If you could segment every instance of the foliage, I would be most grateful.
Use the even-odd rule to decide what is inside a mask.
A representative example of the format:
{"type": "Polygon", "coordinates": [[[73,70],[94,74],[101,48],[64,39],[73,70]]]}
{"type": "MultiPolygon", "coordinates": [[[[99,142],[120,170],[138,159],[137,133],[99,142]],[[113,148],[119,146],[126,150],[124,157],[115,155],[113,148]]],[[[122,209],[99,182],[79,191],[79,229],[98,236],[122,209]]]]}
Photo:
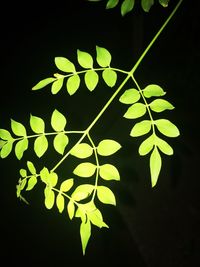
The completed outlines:
{"type": "MultiPolygon", "coordinates": [[[[179,130],[172,122],[163,115],[167,111],[175,108],[168,100],[164,99],[166,92],[158,84],[149,84],[143,89],[139,84],[134,75],[136,70],[144,57],[176,11],[181,2],[180,0],[178,5],[131,70],[127,71],[111,66],[112,57],[110,52],[105,48],[96,45],[95,57],[86,51],[77,50],[77,65],[65,57],[56,57],[54,62],[58,72],[52,76],[41,80],[32,88],[33,91],[42,90],[46,87],[50,88],[52,95],[58,94],[63,88],[70,96],[74,95],[83,83],[89,91],[94,91],[100,80],[104,81],[105,85],[112,88],[117,85],[118,75],[122,76],[122,81],[96,117],[85,130],[67,130],[68,118],[56,109],[52,113],[50,121],[52,132],[46,132],[46,122],[40,117],[30,114],[29,129],[20,122],[11,119],[11,131],[0,129],[0,158],[5,158],[9,155],[14,147],[15,156],[20,160],[25,155],[31,141],[33,140],[33,149],[38,158],[43,157],[49,148],[49,136],[53,136],[53,147],[58,154],[63,155],[51,170],[46,166],[37,171],[33,161],[27,161],[26,167],[19,170],[20,177],[16,188],[18,198],[28,203],[22,193],[34,189],[38,182],[42,182],[44,186],[44,204],[47,209],[52,209],[55,205],[61,214],[66,208],[70,219],[80,218],[80,233],[82,248],[84,254],[91,235],[91,225],[101,228],[109,226],[104,221],[102,213],[97,204],[99,202],[103,204],[116,205],[116,198],[109,186],[109,181],[120,181],[120,174],[116,166],[107,161],[102,163],[102,158],[107,158],[117,152],[121,147],[118,141],[110,139],[102,139],[96,144],[92,135],[91,131],[99,119],[117,96],[121,104],[126,105],[127,109],[123,117],[131,122],[132,128],[129,135],[133,138],[144,137],[138,149],[139,156],[149,156],[149,162],[152,188],[156,185],[162,166],[162,155],[173,155],[173,149],[166,139],[179,136],[179,130]],[[57,169],[69,156],[79,160],[70,177],[63,178],[59,176],[57,169]],[[70,138],[73,134],[78,136],[78,140],[73,144],[70,138]],[[132,83],[131,87],[126,86],[128,81],[132,83]],[[153,118],[156,113],[159,117],[153,118]],[[140,120],[135,123],[135,119],[140,120]],[[78,177],[78,185],[76,182],[78,177]]],[[[109,1],[106,6],[114,7],[119,1],[109,1]]]]}

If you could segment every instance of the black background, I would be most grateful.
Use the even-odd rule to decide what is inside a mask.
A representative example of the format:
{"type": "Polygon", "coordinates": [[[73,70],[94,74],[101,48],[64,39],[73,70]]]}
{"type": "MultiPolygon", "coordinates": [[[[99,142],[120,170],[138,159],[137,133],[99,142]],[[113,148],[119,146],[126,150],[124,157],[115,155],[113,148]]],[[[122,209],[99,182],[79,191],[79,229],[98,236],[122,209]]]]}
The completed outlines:
{"type": "MultiPolygon", "coordinates": [[[[66,213],[59,215],[56,208],[50,211],[46,210],[43,203],[43,192],[39,185],[32,193],[26,195],[30,202],[28,206],[17,199],[15,193],[15,185],[18,179],[18,170],[24,167],[27,160],[33,161],[39,169],[45,166],[52,167],[60,158],[49,145],[48,155],[38,160],[32,151],[32,144],[20,162],[12,153],[7,159],[1,160],[1,261],[11,266],[18,263],[22,266],[69,266],[69,264],[88,266],[100,265],[109,266],[119,265],[126,266],[171,267],[199,266],[200,233],[199,228],[200,219],[199,176],[199,134],[198,130],[199,112],[199,61],[200,57],[199,42],[199,20],[198,1],[189,1],[185,0],[175,16],[154,45],[136,72],[136,78],[142,87],[152,83],[157,83],[167,91],[166,98],[174,104],[177,109],[163,114],[177,125],[182,133],[179,138],[167,140],[174,146],[174,157],[163,156],[163,165],[157,186],[152,189],[150,185],[148,158],[139,158],[137,150],[143,138],[135,140],[128,135],[134,123],[123,118],[126,107],[116,99],[99,121],[92,131],[96,142],[106,138],[118,140],[124,147],[107,161],[117,166],[121,174],[121,182],[110,185],[117,198],[117,207],[101,206],[105,221],[109,224],[110,228],[100,230],[94,227],[85,258],[82,255],[79,234],[79,219],[70,222],[66,213]]],[[[112,65],[129,71],[159,28],[173,9],[176,1],[172,1],[166,10],[156,3],[148,14],[144,13],[138,4],[133,11],[122,19],[119,8],[105,11],[105,1],[97,3],[76,0],[63,2],[43,3],[32,2],[4,3],[1,7],[1,89],[0,128],[10,129],[10,117],[28,126],[30,113],[43,118],[48,122],[55,107],[67,116],[70,130],[83,130],[90,123],[112,94],[113,90],[100,83],[95,92],[91,93],[82,85],[78,92],[71,98],[63,88],[57,96],[52,96],[48,88],[37,92],[32,92],[31,88],[40,80],[50,76],[57,71],[54,65],[54,56],[64,56],[76,63],[76,49],[90,52],[95,56],[95,44],[107,48],[112,54],[112,65]]],[[[69,175],[77,163],[70,159],[59,171],[65,176],[69,175]]]]}

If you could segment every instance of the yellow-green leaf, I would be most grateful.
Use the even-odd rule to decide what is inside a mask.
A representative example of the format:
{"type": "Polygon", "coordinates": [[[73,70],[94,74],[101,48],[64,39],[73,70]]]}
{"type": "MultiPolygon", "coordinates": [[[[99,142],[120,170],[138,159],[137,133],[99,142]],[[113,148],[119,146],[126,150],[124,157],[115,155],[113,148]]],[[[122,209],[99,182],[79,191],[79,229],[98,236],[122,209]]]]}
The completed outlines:
{"type": "Polygon", "coordinates": [[[46,136],[42,135],[38,137],[37,137],[34,143],[34,150],[36,154],[39,158],[43,156],[43,155],[46,151],[48,147],[48,142],[46,136]]]}
{"type": "Polygon", "coordinates": [[[121,147],[121,145],[117,142],[114,140],[108,139],[104,139],[106,140],[103,140],[98,144],[97,149],[97,153],[102,156],[108,156],[113,154],[117,152],[121,147]]]}
{"type": "Polygon", "coordinates": [[[116,83],[117,79],[117,73],[113,70],[109,68],[107,68],[103,71],[102,76],[105,82],[109,87],[113,87],[116,83]]]}
{"type": "Polygon", "coordinates": [[[62,194],[60,193],[59,193],[56,198],[56,204],[60,214],[61,213],[62,213],[64,209],[65,200],[62,194]]]}
{"type": "Polygon", "coordinates": [[[55,200],[55,194],[53,190],[48,186],[46,186],[44,191],[45,199],[45,206],[47,209],[51,209],[53,207],[55,200]]]}
{"type": "Polygon", "coordinates": [[[13,145],[13,141],[10,141],[6,143],[6,145],[5,143],[1,149],[0,154],[1,158],[5,158],[11,153],[13,145]]]}
{"type": "Polygon", "coordinates": [[[117,205],[116,204],[116,200],[114,194],[108,187],[104,186],[98,186],[97,189],[97,194],[99,201],[100,201],[105,204],[117,205]]]}
{"type": "Polygon", "coordinates": [[[25,138],[21,140],[16,143],[15,150],[15,154],[17,158],[18,159],[20,160],[23,156],[24,151],[27,150],[28,146],[28,140],[29,139],[25,138]]]}
{"type": "Polygon", "coordinates": [[[11,127],[14,134],[18,136],[26,136],[26,130],[24,126],[22,126],[24,125],[12,119],[11,120],[11,127]]]}
{"type": "Polygon", "coordinates": [[[66,125],[67,121],[64,115],[57,110],[55,109],[52,114],[51,119],[51,124],[52,128],[56,131],[63,131],[66,125]]]}
{"type": "Polygon", "coordinates": [[[159,152],[156,146],[155,146],[151,154],[150,159],[150,165],[151,181],[152,187],[154,187],[156,185],[160,172],[162,164],[162,160],[159,152]]]}
{"type": "Polygon", "coordinates": [[[60,78],[58,79],[52,83],[52,85],[51,90],[52,94],[57,94],[61,89],[63,85],[64,79],[65,78],[60,78]]]}
{"type": "Polygon", "coordinates": [[[98,83],[99,77],[96,71],[92,70],[88,70],[85,74],[84,78],[85,82],[86,85],[89,90],[92,91],[94,90],[98,83]]]}
{"type": "Polygon", "coordinates": [[[77,55],[78,63],[82,66],[80,67],[87,68],[92,68],[93,66],[93,60],[92,56],[88,53],[80,50],[77,50],[77,55]]]}
{"type": "Polygon", "coordinates": [[[74,64],[71,61],[64,57],[56,57],[55,59],[55,63],[58,69],[64,72],[72,72],[72,73],[76,71],[75,68],[74,64]]]}
{"type": "Polygon", "coordinates": [[[128,108],[128,109],[124,115],[125,118],[130,119],[134,119],[138,118],[142,116],[146,113],[146,108],[145,104],[141,103],[136,103],[134,104],[128,108]]]}
{"type": "Polygon", "coordinates": [[[56,80],[56,78],[49,77],[51,78],[46,78],[37,83],[32,89],[33,90],[37,90],[42,88],[46,86],[56,80]]]}
{"type": "Polygon", "coordinates": [[[136,123],[132,129],[130,134],[132,137],[136,137],[141,136],[146,134],[151,130],[152,122],[149,120],[143,120],[143,121],[136,123]]]}
{"type": "Polygon", "coordinates": [[[70,220],[71,218],[71,221],[74,216],[75,210],[75,206],[73,201],[71,199],[68,203],[67,208],[68,213],[70,220]]]}
{"type": "Polygon", "coordinates": [[[32,190],[37,183],[37,179],[35,175],[33,175],[29,178],[28,183],[26,190],[27,191],[28,191],[32,190]]]}
{"type": "Polygon", "coordinates": [[[175,137],[179,136],[180,133],[178,129],[175,124],[174,124],[170,121],[166,119],[157,119],[159,120],[155,120],[154,122],[157,127],[157,128],[162,134],[167,136],[170,137],[175,137]]]}
{"type": "Polygon", "coordinates": [[[60,191],[65,192],[69,191],[72,187],[74,183],[74,179],[70,178],[71,179],[68,179],[62,182],[60,187],[60,191]]]}
{"type": "Polygon", "coordinates": [[[75,145],[71,151],[71,155],[76,156],[74,157],[83,158],[81,159],[89,157],[93,154],[93,149],[89,144],[85,143],[83,143],[75,145]]]}
{"type": "Polygon", "coordinates": [[[136,89],[130,88],[132,89],[127,89],[122,95],[119,100],[121,103],[126,104],[132,104],[136,102],[140,99],[141,96],[138,90],[136,89]]]}
{"type": "Polygon", "coordinates": [[[39,117],[38,117],[31,115],[30,116],[30,122],[31,130],[32,128],[33,132],[38,133],[44,133],[45,129],[45,125],[44,120],[39,117]]]}
{"type": "Polygon", "coordinates": [[[110,52],[106,49],[102,47],[96,46],[96,51],[97,55],[96,59],[98,64],[102,67],[106,67],[110,66],[111,60],[112,59],[111,56],[110,52]]]}
{"type": "Polygon", "coordinates": [[[90,177],[94,174],[96,169],[96,165],[93,164],[89,162],[85,162],[80,164],[74,169],[73,173],[78,176],[85,177],[90,177]]]}
{"type": "Polygon", "coordinates": [[[55,150],[62,155],[63,155],[64,152],[66,147],[67,146],[69,142],[69,138],[63,133],[58,133],[55,137],[53,143],[55,150]]]}
{"type": "Polygon", "coordinates": [[[89,240],[91,235],[91,224],[89,220],[88,220],[85,222],[82,221],[80,228],[80,234],[82,247],[83,255],[85,255],[85,251],[89,240]]]}
{"type": "Polygon", "coordinates": [[[66,85],[68,93],[70,94],[68,95],[73,95],[78,89],[80,85],[80,79],[79,75],[75,74],[77,75],[74,75],[68,78],[66,85]]]}

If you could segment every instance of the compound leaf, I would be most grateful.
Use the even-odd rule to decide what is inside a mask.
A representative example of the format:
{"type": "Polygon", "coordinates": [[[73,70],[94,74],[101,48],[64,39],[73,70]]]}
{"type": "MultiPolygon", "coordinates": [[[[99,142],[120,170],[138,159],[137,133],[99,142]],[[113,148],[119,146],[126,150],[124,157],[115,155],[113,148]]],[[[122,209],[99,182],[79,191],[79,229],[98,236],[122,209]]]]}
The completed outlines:
{"type": "Polygon", "coordinates": [[[141,5],[143,9],[145,12],[149,12],[150,9],[153,4],[154,4],[154,0],[141,0],[141,5]]]}
{"type": "Polygon", "coordinates": [[[63,85],[64,79],[65,78],[60,78],[58,79],[52,83],[51,90],[52,94],[57,94],[61,89],[63,85]]]}
{"type": "Polygon", "coordinates": [[[128,108],[127,112],[124,115],[125,118],[130,119],[134,119],[138,118],[142,116],[146,113],[146,108],[145,104],[141,103],[136,103],[134,104],[128,108]]]}
{"type": "Polygon", "coordinates": [[[135,0],[124,0],[121,6],[121,15],[123,16],[132,10],[134,6],[135,2],[135,0]]]}
{"type": "Polygon", "coordinates": [[[55,200],[55,194],[53,190],[48,186],[46,186],[44,191],[45,199],[45,206],[47,209],[51,209],[53,207],[55,200]]]}
{"type": "Polygon", "coordinates": [[[38,133],[44,133],[45,131],[45,125],[44,120],[39,117],[38,117],[31,115],[30,116],[30,125],[33,132],[38,133]]]}
{"type": "Polygon", "coordinates": [[[139,100],[141,95],[140,94],[138,90],[134,89],[130,88],[132,89],[127,89],[122,95],[119,100],[121,103],[126,104],[132,104],[138,101],[139,100]]]}
{"type": "Polygon", "coordinates": [[[93,91],[97,85],[98,83],[99,77],[97,73],[93,70],[89,70],[85,73],[84,80],[85,78],[85,83],[87,87],[90,91],[93,91]]]}
{"type": "Polygon", "coordinates": [[[115,5],[116,7],[119,2],[119,0],[110,0],[107,2],[106,9],[110,9],[115,7],[115,5]]]}
{"type": "Polygon", "coordinates": [[[10,140],[13,139],[9,131],[8,131],[4,129],[0,129],[0,139],[6,140],[10,140]]]}
{"type": "Polygon", "coordinates": [[[65,149],[69,142],[69,138],[63,133],[58,133],[55,137],[53,141],[53,145],[56,151],[62,155],[63,155],[65,149]]]}
{"type": "Polygon", "coordinates": [[[46,78],[37,83],[32,89],[33,90],[37,90],[42,88],[46,86],[56,80],[56,78],[50,77],[51,78],[46,78]]]}
{"type": "Polygon", "coordinates": [[[26,190],[27,191],[28,191],[32,190],[37,183],[37,179],[35,175],[33,175],[29,178],[28,183],[26,190]]]}
{"type": "Polygon", "coordinates": [[[65,192],[69,191],[72,187],[74,183],[74,181],[71,177],[70,179],[68,179],[62,182],[60,187],[60,191],[65,192]]]}
{"type": "Polygon", "coordinates": [[[141,136],[148,133],[151,129],[152,123],[150,120],[143,120],[143,121],[136,123],[132,129],[130,134],[132,137],[136,137],[141,136]]]}
{"type": "Polygon", "coordinates": [[[80,85],[80,79],[79,75],[75,74],[77,75],[74,75],[68,78],[66,86],[67,86],[67,90],[69,94],[69,95],[73,95],[78,89],[80,85]]]}
{"type": "Polygon", "coordinates": [[[147,98],[154,97],[152,96],[156,97],[163,96],[166,94],[162,88],[159,85],[153,84],[146,86],[144,90],[143,91],[144,96],[147,98]]]}
{"type": "Polygon", "coordinates": [[[156,185],[160,172],[162,164],[162,160],[159,152],[156,146],[155,146],[151,154],[150,159],[150,165],[151,181],[152,187],[154,187],[156,185]]]}
{"type": "Polygon", "coordinates": [[[102,67],[109,67],[111,62],[112,57],[111,56],[110,52],[106,49],[102,47],[96,46],[96,52],[97,54],[96,59],[98,64],[102,67]]]}
{"type": "Polygon", "coordinates": [[[87,220],[85,223],[83,220],[80,226],[80,234],[82,247],[83,255],[85,255],[86,248],[91,235],[91,225],[90,220],[87,220]]]}
{"type": "Polygon", "coordinates": [[[60,132],[58,131],[63,131],[66,125],[67,121],[64,115],[57,110],[55,109],[52,114],[51,119],[51,125],[54,130],[60,132]]]}
{"type": "Polygon", "coordinates": [[[104,164],[100,166],[100,167],[99,173],[101,177],[102,178],[105,180],[114,180],[119,181],[120,179],[120,175],[116,167],[110,164],[104,164]]]}
{"type": "Polygon", "coordinates": [[[24,125],[12,119],[11,120],[11,127],[14,134],[18,136],[26,136],[26,130],[24,126],[22,126],[24,125]]]}
{"type": "Polygon", "coordinates": [[[117,142],[113,140],[108,139],[104,139],[106,140],[103,140],[98,144],[97,149],[97,153],[102,156],[108,156],[113,154],[117,152],[121,147],[121,145],[117,142]]]}
{"type": "Polygon", "coordinates": [[[88,53],[80,50],[77,50],[77,56],[78,62],[81,66],[82,67],[87,69],[88,68],[93,68],[93,60],[92,56],[88,53]]]}
{"type": "Polygon", "coordinates": [[[98,186],[97,189],[97,194],[99,201],[100,201],[105,204],[117,205],[116,204],[116,200],[114,194],[108,187],[104,186],[98,186]]]}
{"type": "Polygon", "coordinates": [[[68,202],[67,209],[69,215],[69,219],[70,217],[71,221],[74,216],[75,210],[75,206],[73,201],[71,200],[68,202]]]}
{"type": "Polygon", "coordinates": [[[65,200],[62,194],[60,193],[59,193],[56,198],[56,204],[60,214],[61,213],[62,213],[64,209],[65,200]]]}
{"type": "Polygon", "coordinates": [[[155,99],[157,100],[152,101],[149,105],[152,111],[153,110],[155,112],[161,112],[165,110],[170,110],[174,109],[174,106],[166,100],[162,99],[155,99]]]}
{"type": "Polygon", "coordinates": [[[13,141],[10,141],[6,143],[6,145],[5,143],[1,149],[0,154],[1,158],[5,158],[11,153],[13,145],[13,141]]]}
{"type": "Polygon", "coordinates": [[[142,142],[139,148],[139,153],[142,157],[143,156],[149,153],[153,148],[155,144],[155,136],[153,133],[152,135],[147,138],[147,139],[142,142]]]}
{"type": "Polygon", "coordinates": [[[74,64],[71,61],[64,57],[56,57],[55,59],[55,63],[58,69],[64,72],[74,73],[76,71],[75,68],[74,64]]]}
{"type": "Polygon", "coordinates": [[[169,137],[176,137],[180,134],[178,129],[173,123],[166,119],[157,119],[159,120],[155,120],[154,122],[160,132],[165,135],[169,137]]]}
{"type": "Polygon", "coordinates": [[[36,154],[39,158],[43,156],[43,155],[46,151],[48,147],[48,141],[46,137],[47,136],[42,135],[38,137],[37,137],[34,143],[34,150],[36,154]]]}
{"type": "Polygon", "coordinates": [[[103,71],[102,76],[105,82],[109,87],[113,87],[115,84],[117,80],[117,74],[114,70],[107,68],[103,71]]]}
{"type": "Polygon", "coordinates": [[[96,165],[93,164],[89,162],[84,162],[86,163],[82,163],[77,166],[74,170],[73,173],[78,176],[85,177],[90,177],[94,174],[96,169],[96,165]]]}
{"type": "Polygon", "coordinates": [[[71,152],[71,155],[76,156],[74,157],[83,158],[81,159],[89,157],[93,154],[93,149],[89,144],[85,143],[80,143],[82,144],[78,144],[74,146],[71,152]]]}
{"type": "Polygon", "coordinates": [[[25,138],[21,140],[16,143],[15,150],[15,154],[17,158],[18,159],[20,160],[23,156],[24,151],[27,150],[28,146],[28,140],[29,139],[25,138]]]}

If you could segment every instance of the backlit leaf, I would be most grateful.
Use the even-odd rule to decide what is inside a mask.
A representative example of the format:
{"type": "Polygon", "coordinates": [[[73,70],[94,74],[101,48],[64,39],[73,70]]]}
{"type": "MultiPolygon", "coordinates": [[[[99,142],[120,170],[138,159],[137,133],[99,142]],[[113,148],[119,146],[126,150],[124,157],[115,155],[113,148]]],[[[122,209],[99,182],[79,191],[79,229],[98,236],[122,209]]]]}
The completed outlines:
{"type": "Polygon", "coordinates": [[[71,61],[64,57],[56,57],[55,59],[55,63],[58,69],[64,72],[68,72],[73,73],[76,71],[75,68],[74,64],[71,61]]]}
{"type": "Polygon", "coordinates": [[[51,124],[52,128],[56,131],[63,131],[65,127],[67,122],[65,116],[57,110],[55,109],[52,114],[51,119],[51,124]]]}
{"type": "Polygon", "coordinates": [[[13,139],[9,131],[8,131],[4,129],[0,129],[0,139],[6,140],[10,140],[13,139]]]}
{"type": "Polygon", "coordinates": [[[108,139],[104,139],[106,140],[103,140],[98,144],[97,149],[97,153],[102,156],[108,156],[113,154],[117,152],[121,147],[121,145],[117,142],[113,140],[108,139]]]}
{"type": "Polygon", "coordinates": [[[37,179],[35,175],[33,175],[29,178],[28,183],[26,190],[27,191],[28,191],[32,190],[37,183],[37,179]]]}
{"type": "Polygon", "coordinates": [[[51,187],[55,187],[58,181],[58,175],[54,172],[50,172],[48,178],[48,185],[51,187]]]}
{"type": "Polygon", "coordinates": [[[9,155],[12,150],[13,145],[13,141],[10,141],[5,144],[4,145],[1,149],[0,154],[1,158],[5,158],[9,155]]]}
{"type": "Polygon", "coordinates": [[[49,179],[49,172],[47,168],[45,166],[40,172],[40,176],[42,181],[47,184],[49,179]]]}
{"type": "Polygon", "coordinates": [[[17,158],[18,159],[20,160],[23,156],[24,151],[27,150],[28,146],[28,140],[29,139],[25,138],[21,140],[16,143],[15,150],[15,154],[17,158]]]}
{"type": "Polygon", "coordinates": [[[159,2],[163,7],[167,7],[170,0],[159,0],[159,2]]]}
{"type": "Polygon", "coordinates": [[[70,217],[71,221],[74,216],[75,210],[75,206],[73,201],[71,200],[68,202],[67,209],[69,215],[69,219],[70,217]]]}
{"type": "Polygon", "coordinates": [[[155,135],[153,134],[150,136],[142,142],[139,148],[139,153],[142,157],[143,156],[149,153],[153,148],[155,144],[155,135]]]}
{"type": "Polygon", "coordinates": [[[91,224],[89,220],[85,221],[87,222],[82,222],[80,228],[80,234],[82,247],[83,255],[85,255],[86,248],[91,235],[91,224]]]}
{"type": "Polygon", "coordinates": [[[26,136],[26,130],[24,126],[22,126],[24,125],[12,119],[11,120],[11,127],[14,134],[18,136],[26,136]]]}
{"type": "Polygon", "coordinates": [[[53,190],[48,186],[46,186],[44,191],[45,199],[45,206],[47,209],[51,209],[53,207],[55,200],[55,194],[53,190]]]}
{"type": "Polygon", "coordinates": [[[72,198],[76,201],[80,201],[87,198],[88,197],[89,197],[94,189],[94,185],[88,184],[83,184],[81,185],[80,185],[76,188],[72,194],[72,198]]]}
{"type": "Polygon", "coordinates": [[[74,181],[71,177],[70,179],[68,179],[62,182],[60,187],[60,191],[65,192],[69,191],[72,187],[74,183],[74,181]]]}
{"type": "Polygon", "coordinates": [[[151,181],[152,187],[154,187],[156,185],[160,172],[162,164],[162,160],[159,152],[157,148],[158,147],[154,147],[154,148],[151,154],[150,159],[150,165],[151,181]]]}
{"type": "Polygon", "coordinates": [[[60,193],[59,193],[56,198],[56,204],[58,209],[60,213],[62,213],[64,209],[65,200],[62,194],[60,193]]]}
{"type": "Polygon", "coordinates": [[[117,73],[113,70],[108,68],[104,70],[102,74],[102,76],[105,82],[109,87],[113,87],[115,84],[117,80],[117,73]]]}
{"type": "Polygon", "coordinates": [[[108,225],[105,224],[103,220],[103,217],[99,209],[96,208],[92,211],[87,213],[88,218],[91,222],[94,226],[95,225],[100,228],[105,227],[109,228],[108,225]]]}
{"type": "Polygon", "coordinates": [[[156,137],[156,144],[158,147],[164,154],[169,155],[173,155],[173,150],[171,146],[165,141],[162,139],[158,137],[156,137]]]}
{"type": "Polygon", "coordinates": [[[87,87],[90,91],[93,91],[97,85],[98,83],[99,77],[97,73],[93,70],[89,70],[85,73],[84,80],[85,78],[85,83],[87,87]]]}
{"type": "Polygon", "coordinates": [[[39,158],[43,156],[43,155],[46,151],[48,147],[48,141],[46,137],[47,136],[42,135],[40,136],[35,139],[34,146],[34,150],[36,154],[39,158]]]}
{"type": "Polygon", "coordinates": [[[132,137],[136,137],[141,136],[148,133],[151,129],[152,123],[150,120],[143,120],[143,121],[136,123],[132,129],[130,134],[132,137]]]}
{"type": "Polygon", "coordinates": [[[24,178],[25,177],[27,176],[27,170],[25,169],[20,169],[19,174],[20,172],[20,176],[24,178]]]}
{"type": "Polygon", "coordinates": [[[144,90],[143,91],[145,97],[148,98],[155,96],[156,97],[162,96],[166,94],[160,86],[155,84],[151,84],[151,85],[146,86],[144,90]]]}
{"type": "Polygon", "coordinates": [[[116,167],[110,164],[104,164],[100,166],[99,175],[100,173],[101,178],[103,178],[105,180],[115,180],[119,181],[120,179],[120,175],[116,167]]]}
{"type": "Polygon", "coordinates": [[[80,85],[80,79],[79,75],[75,74],[77,75],[74,75],[68,78],[66,86],[67,86],[67,90],[70,95],[73,95],[78,89],[80,85]]]}
{"type": "Polygon", "coordinates": [[[110,0],[107,2],[106,9],[114,8],[116,5],[117,7],[117,5],[119,2],[119,0],[110,0]]]}
{"type": "Polygon", "coordinates": [[[44,133],[45,129],[45,125],[44,120],[39,117],[35,117],[37,116],[30,115],[30,125],[33,132],[38,133],[44,133]]]}
{"type": "Polygon", "coordinates": [[[0,139],[0,150],[1,150],[3,146],[8,142],[0,139]]]}
{"type": "Polygon", "coordinates": [[[166,119],[157,119],[159,120],[155,120],[154,122],[160,132],[165,135],[169,137],[176,137],[180,134],[178,129],[173,123],[166,119]]]}
{"type": "Polygon", "coordinates": [[[93,66],[93,60],[92,56],[88,53],[80,50],[77,50],[77,55],[78,63],[82,66],[80,67],[87,68],[92,68],[93,66]]]}
{"type": "Polygon", "coordinates": [[[63,155],[64,152],[67,145],[68,145],[69,141],[68,137],[63,133],[58,133],[55,137],[53,141],[53,144],[56,151],[62,155],[63,155]]]}
{"type": "Polygon", "coordinates": [[[121,6],[121,15],[123,16],[132,10],[134,6],[135,2],[135,0],[124,0],[121,6]]]}
{"type": "Polygon", "coordinates": [[[102,67],[109,67],[111,62],[112,57],[111,56],[110,52],[106,49],[102,47],[96,46],[96,51],[97,55],[96,59],[98,64],[102,67]]]}
{"type": "Polygon", "coordinates": [[[149,105],[152,111],[153,110],[155,112],[161,112],[165,110],[170,110],[174,109],[174,106],[170,103],[167,101],[163,99],[157,99],[153,101],[152,101],[149,105]]]}
{"type": "Polygon", "coordinates": [[[97,189],[97,194],[99,201],[100,201],[105,204],[107,204],[116,205],[116,201],[115,197],[113,193],[108,187],[102,186],[98,186],[97,189]]]}
{"type": "Polygon", "coordinates": [[[149,12],[150,9],[153,4],[154,4],[154,0],[141,0],[141,5],[143,9],[145,12],[149,12]]]}
{"type": "Polygon", "coordinates": [[[132,104],[138,101],[139,100],[141,95],[140,94],[138,90],[134,89],[129,89],[125,91],[120,98],[119,101],[124,104],[132,104]]]}
{"type": "Polygon", "coordinates": [[[96,165],[93,164],[89,162],[84,162],[86,163],[82,163],[77,166],[74,170],[73,173],[78,176],[85,177],[90,177],[94,174],[96,169],[96,165]]]}
{"type": "Polygon", "coordinates": [[[130,119],[134,119],[138,118],[142,116],[146,113],[146,108],[145,104],[141,103],[136,103],[134,104],[128,108],[127,112],[124,115],[125,118],[130,119]]]}
{"type": "Polygon", "coordinates": [[[61,89],[63,85],[64,79],[65,78],[61,78],[57,79],[57,80],[53,82],[51,89],[52,94],[57,94],[61,89]]]}
{"type": "Polygon", "coordinates": [[[37,83],[32,89],[33,90],[37,90],[42,88],[46,86],[56,80],[56,78],[50,77],[51,78],[46,78],[37,83]]]}
{"type": "Polygon", "coordinates": [[[82,144],[78,144],[74,146],[71,152],[71,155],[76,156],[74,157],[83,158],[81,159],[89,157],[93,154],[93,149],[89,144],[85,143],[80,143],[82,144]]]}

